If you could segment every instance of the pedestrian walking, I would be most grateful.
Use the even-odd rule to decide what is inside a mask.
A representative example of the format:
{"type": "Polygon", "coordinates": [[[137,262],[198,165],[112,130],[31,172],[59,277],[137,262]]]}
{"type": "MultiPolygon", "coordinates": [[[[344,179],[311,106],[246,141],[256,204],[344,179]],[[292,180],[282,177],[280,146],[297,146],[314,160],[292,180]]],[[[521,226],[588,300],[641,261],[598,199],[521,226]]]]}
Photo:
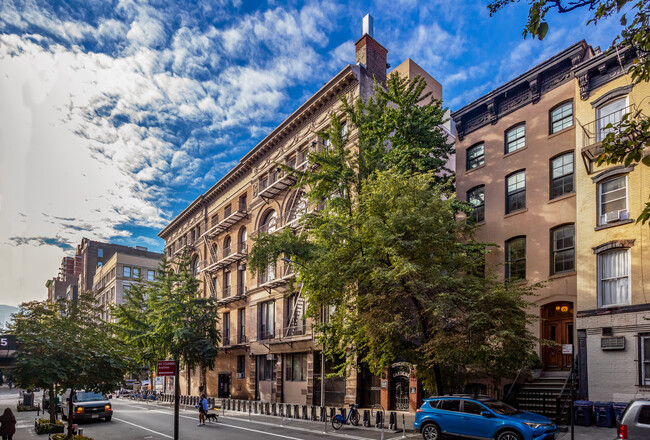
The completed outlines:
{"type": "Polygon", "coordinates": [[[14,434],[16,430],[16,420],[10,408],[5,408],[4,412],[0,418],[0,435],[2,436],[2,440],[12,440],[14,434]]]}
{"type": "Polygon", "coordinates": [[[199,423],[196,425],[199,426],[205,425],[205,415],[207,412],[207,400],[205,394],[202,394],[198,405],[196,405],[199,411],[199,423]]]}

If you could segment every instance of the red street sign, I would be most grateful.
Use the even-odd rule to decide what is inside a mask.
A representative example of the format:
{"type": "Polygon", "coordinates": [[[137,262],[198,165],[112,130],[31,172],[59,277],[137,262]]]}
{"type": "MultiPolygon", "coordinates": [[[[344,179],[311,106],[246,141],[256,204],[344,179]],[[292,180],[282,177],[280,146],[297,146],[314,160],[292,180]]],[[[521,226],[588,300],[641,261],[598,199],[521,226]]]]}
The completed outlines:
{"type": "Polygon", "coordinates": [[[175,376],[175,371],[176,361],[170,360],[165,360],[161,361],[157,361],[157,376],[168,376],[172,377],[175,376]]]}

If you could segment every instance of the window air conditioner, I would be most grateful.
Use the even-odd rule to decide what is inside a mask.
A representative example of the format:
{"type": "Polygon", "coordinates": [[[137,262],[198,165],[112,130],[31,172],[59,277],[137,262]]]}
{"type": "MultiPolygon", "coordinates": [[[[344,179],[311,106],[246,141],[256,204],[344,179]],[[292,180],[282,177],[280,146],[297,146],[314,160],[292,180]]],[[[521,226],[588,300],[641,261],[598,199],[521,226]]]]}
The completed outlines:
{"type": "Polygon", "coordinates": [[[237,373],[237,379],[244,379],[245,377],[245,373],[237,373]]]}
{"type": "Polygon", "coordinates": [[[619,337],[601,337],[601,350],[625,350],[625,339],[624,335],[619,337]]]}
{"type": "Polygon", "coordinates": [[[615,211],[609,212],[604,215],[606,223],[610,223],[615,222],[620,220],[624,220],[628,219],[629,215],[627,210],[617,210],[615,211]]]}

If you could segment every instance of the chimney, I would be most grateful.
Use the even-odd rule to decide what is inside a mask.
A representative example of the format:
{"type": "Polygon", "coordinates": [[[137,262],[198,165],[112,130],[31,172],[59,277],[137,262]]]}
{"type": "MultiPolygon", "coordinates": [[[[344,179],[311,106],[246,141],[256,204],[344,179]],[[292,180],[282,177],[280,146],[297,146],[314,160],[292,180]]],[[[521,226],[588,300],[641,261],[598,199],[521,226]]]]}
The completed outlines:
{"type": "Polygon", "coordinates": [[[363,36],[355,43],[356,51],[356,60],[357,64],[362,64],[366,67],[368,74],[378,82],[382,83],[386,81],[387,71],[387,50],[378,43],[373,37],[374,30],[373,17],[368,14],[363,18],[363,36]]]}

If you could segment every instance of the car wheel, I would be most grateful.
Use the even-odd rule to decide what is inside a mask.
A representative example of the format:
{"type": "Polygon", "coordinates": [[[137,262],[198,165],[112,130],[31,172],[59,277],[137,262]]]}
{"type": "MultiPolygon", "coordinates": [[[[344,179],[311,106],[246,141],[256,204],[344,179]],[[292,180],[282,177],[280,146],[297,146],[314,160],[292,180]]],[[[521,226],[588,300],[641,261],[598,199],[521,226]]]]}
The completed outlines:
{"type": "Polygon", "coordinates": [[[516,432],[512,431],[503,431],[497,436],[497,440],[521,440],[521,436],[516,432]]]}
{"type": "Polygon", "coordinates": [[[432,423],[429,423],[422,428],[422,435],[424,440],[438,440],[442,437],[441,436],[440,430],[438,426],[432,423]]]}
{"type": "Polygon", "coordinates": [[[112,417],[113,416],[108,416],[104,419],[108,422],[111,421],[112,417]]]}

